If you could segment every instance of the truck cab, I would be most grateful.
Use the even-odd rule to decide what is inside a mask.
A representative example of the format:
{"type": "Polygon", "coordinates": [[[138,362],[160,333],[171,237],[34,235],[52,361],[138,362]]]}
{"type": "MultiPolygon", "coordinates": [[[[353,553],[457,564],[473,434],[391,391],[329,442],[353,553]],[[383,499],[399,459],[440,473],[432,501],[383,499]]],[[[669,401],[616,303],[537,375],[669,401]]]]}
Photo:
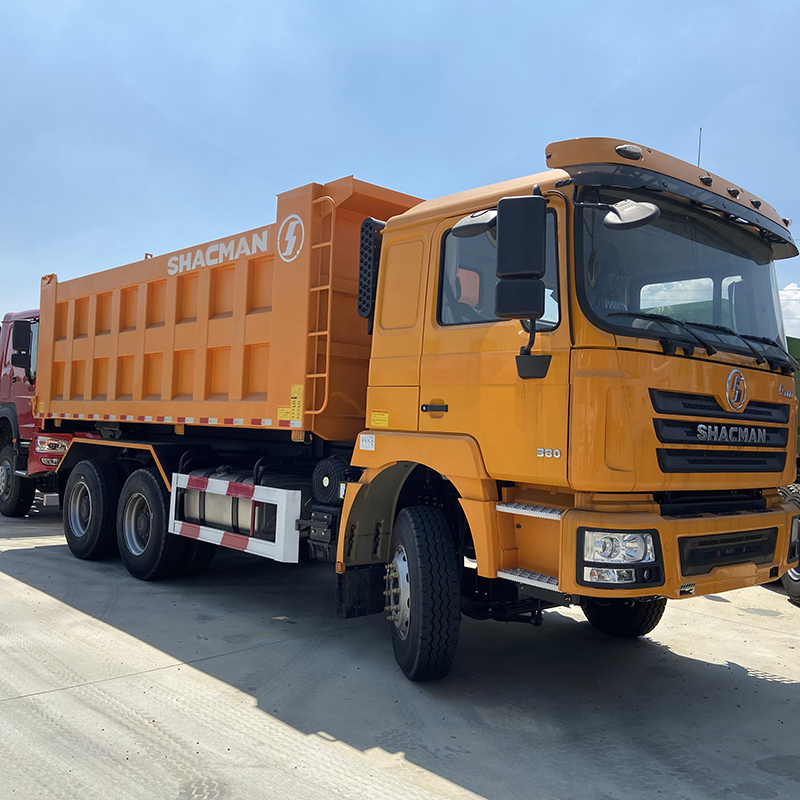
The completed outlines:
{"type": "MultiPolygon", "coordinates": [[[[364,484],[376,480],[405,464],[423,464],[455,488],[472,537],[466,562],[485,578],[503,577],[591,601],[699,595],[773,580],[797,559],[798,507],[782,500],[776,488],[794,480],[797,400],[791,375],[798,363],[787,353],[773,261],[798,254],[786,223],[769,205],[732,183],[651,149],[619,140],[584,138],[547,147],[548,172],[424,203],[391,220],[381,231],[367,409],[368,436],[357,443],[353,463],[366,468],[364,484]],[[538,208],[531,217],[513,210],[522,203],[538,208]],[[518,247],[522,254],[506,263],[501,253],[518,247]]],[[[371,496],[367,485],[352,498],[357,517],[371,521],[381,513],[365,514],[371,496]]],[[[350,525],[339,553],[358,553],[362,527],[350,525]]]]}
{"type": "Polygon", "coordinates": [[[37,488],[44,492],[54,492],[57,487],[55,471],[71,437],[57,434],[44,436],[33,413],[33,402],[36,392],[39,321],[39,310],[5,314],[0,329],[0,513],[6,516],[23,516],[28,513],[37,488]]]}

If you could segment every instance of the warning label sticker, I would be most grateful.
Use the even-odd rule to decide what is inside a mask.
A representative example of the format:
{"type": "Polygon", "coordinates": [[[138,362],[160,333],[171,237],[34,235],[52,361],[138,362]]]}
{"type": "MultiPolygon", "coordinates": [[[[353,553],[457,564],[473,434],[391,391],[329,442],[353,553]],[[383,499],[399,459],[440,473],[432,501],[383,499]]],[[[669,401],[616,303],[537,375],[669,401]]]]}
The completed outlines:
{"type": "Polygon", "coordinates": [[[359,445],[360,449],[364,451],[375,451],[375,436],[370,434],[360,434],[359,445]]]}
{"type": "Polygon", "coordinates": [[[303,384],[296,384],[291,387],[292,392],[291,397],[291,405],[290,407],[291,413],[290,420],[302,420],[303,402],[303,384]]]}
{"type": "Polygon", "coordinates": [[[292,409],[288,406],[279,406],[277,410],[278,422],[279,427],[290,427],[291,413],[292,409]]]}
{"type": "Polygon", "coordinates": [[[385,410],[371,410],[371,418],[370,427],[378,427],[389,428],[389,412],[385,410]]]}

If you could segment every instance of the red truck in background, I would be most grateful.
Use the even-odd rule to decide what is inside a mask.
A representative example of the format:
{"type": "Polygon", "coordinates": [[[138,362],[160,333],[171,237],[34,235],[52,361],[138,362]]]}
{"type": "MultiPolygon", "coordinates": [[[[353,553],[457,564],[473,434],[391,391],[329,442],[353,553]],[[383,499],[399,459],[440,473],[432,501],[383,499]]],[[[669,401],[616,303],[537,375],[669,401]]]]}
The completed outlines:
{"type": "Polygon", "coordinates": [[[0,511],[4,516],[17,517],[26,515],[30,509],[37,489],[43,493],[57,492],[59,488],[56,470],[72,438],[72,434],[44,434],[33,415],[31,401],[36,391],[36,369],[39,317],[38,309],[22,312],[6,314],[0,328],[0,511]]]}

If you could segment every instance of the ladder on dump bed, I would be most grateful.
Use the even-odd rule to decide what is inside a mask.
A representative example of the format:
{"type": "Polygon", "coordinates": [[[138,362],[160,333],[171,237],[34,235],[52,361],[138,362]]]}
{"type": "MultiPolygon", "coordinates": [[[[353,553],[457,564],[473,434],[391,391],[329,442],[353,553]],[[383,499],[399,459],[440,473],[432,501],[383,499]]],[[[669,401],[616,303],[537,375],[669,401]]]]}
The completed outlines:
{"type": "Polygon", "coordinates": [[[323,412],[328,404],[331,349],[333,290],[333,249],[336,218],[336,204],[330,196],[323,196],[312,202],[312,234],[310,280],[310,297],[307,368],[306,378],[309,394],[305,413],[312,416],[309,428],[313,430],[313,417],[323,412]]]}

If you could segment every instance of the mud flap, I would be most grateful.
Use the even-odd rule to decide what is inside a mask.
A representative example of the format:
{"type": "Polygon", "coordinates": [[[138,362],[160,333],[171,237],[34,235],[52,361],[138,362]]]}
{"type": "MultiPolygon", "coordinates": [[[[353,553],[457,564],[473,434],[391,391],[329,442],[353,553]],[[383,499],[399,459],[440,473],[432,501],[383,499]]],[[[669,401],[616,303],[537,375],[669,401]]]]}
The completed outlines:
{"type": "Polygon", "coordinates": [[[366,616],[383,612],[386,598],[382,595],[386,585],[385,580],[386,565],[382,564],[375,564],[348,567],[344,573],[337,575],[336,603],[337,618],[344,619],[366,616]]]}

